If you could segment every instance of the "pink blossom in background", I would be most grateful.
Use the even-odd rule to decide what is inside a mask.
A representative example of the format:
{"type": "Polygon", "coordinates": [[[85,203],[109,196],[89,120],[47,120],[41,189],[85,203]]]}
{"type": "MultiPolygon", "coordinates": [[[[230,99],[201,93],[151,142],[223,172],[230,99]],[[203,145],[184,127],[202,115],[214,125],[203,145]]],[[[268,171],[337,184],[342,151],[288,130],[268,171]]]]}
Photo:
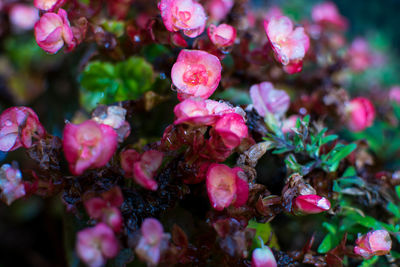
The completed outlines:
{"type": "Polygon", "coordinates": [[[298,212],[306,214],[314,214],[319,213],[330,210],[331,205],[328,199],[325,198],[317,195],[301,195],[295,198],[293,205],[295,211],[298,212]]]}
{"type": "Polygon", "coordinates": [[[65,157],[69,163],[70,171],[75,175],[81,175],[86,169],[97,168],[106,165],[113,155],[117,147],[117,134],[113,128],[107,125],[100,124],[92,120],[89,120],[77,125],[70,123],[66,124],[63,134],[63,146],[65,157]]]}
{"type": "Polygon", "coordinates": [[[280,116],[284,114],[288,110],[290,103],[290,98],[288,94],[283,90],[279,90],[274,88],[273,84],[269,82],[262,82],[262,83],[251,86],[250,91],[250,96],[252,100],[254,107],[260,116],[265,117],[268,112],[280,116]]]}
{"type": "Polygon", "coordinates": [[[264,16],[264,19],[267,21],[275,17],[282,17],[283,15],[283,13],[280,7],[276,6],[271,6],[273,7],[270,7],[264,16]]]}
{"type": "Polygon", "coordinates": [[[136,254],[138,255],[140,259],[152,265],[157,265],[160,259],[162,246],[163,246],[163,242],[167,241],[170,237],[169,235],[164,233],[163,227],[159,221],[153,218],[146,218],[143,222],[141,226],[141,237],[138,244],[135,249],[136,254]]]}
{"type": "Polygon", "coordinates": [[[263,245],[261,248],[257,248],[253,251],[252,255],[252,259],[251,266],[254,267],[276,267],[277,265],[275,258],[271,250],[268,246],[263,245]]]}
{"type": "Polygon", "coordinates": [[[206,5],[209,15],[210,13],[211,20],[216,21],[220,21],[226,18],[226,17],[229,13],[234,5],[234,1],[232,0],[209,0],[206,5]]]}
{"type": "Polygon", "coordinates": [[[192,97],[198,97],[206,99],[212,95],[218,86],[221,76],[222,67],[219,59],[215,56],[204,51],[198,50],[182,50],[179,55],[176,62],[172,67],[171,74],[172,81],[177,89],[179,99],[182,100],[192,97]]]}
{"type": "Polygon", "coordinates": [[[291,116],[283,121],[282,127],[282,131],[283,133],[287,133],[293,130],[291,129],[294,128],[295,128],[297,120],[298,119],[301,117],[297,115],[291,115],[291,116]]]}
{"type": "Polygon", "coordinates": [[[22,4],[16,4],[11,7],[11,8],[9,12],[9,17],[12,25],[16,27],[17,29],[26,30],[31,30],[39,19],[39,11],[35,8],[31,6],[22,4]]]}
{"type": "Polygon", "coordinates": [[[87,228],[82,230],[77,233],[76,250],[79,257],[84,263],[90,267],[100,267],[104,266],[107,260],[116,257],[119,251],[119,246],[118,241],[113,232],[107,225],[103,223],[98,223],[95,227],[87,228]]]}
{"type": "Polygon", "coordinates": [[[395,102],[400,105],[400,86],[395,86],[391,88],[389,94],[389,99],[394,102],[395,102]]]}
{"type": "Polygon", "coordinates": [[[36,41],[41,48],[45,51],[49,53],[53,54],[59,51],[65,44],[67,47],[67,51],[71,50],[75,47],[75,43],[74,38],[67,15],[66,11],[62,9],[59,9],[58,13],[54,13],[50,12],[44,14],[36,24],[34,28],[36,41]]]}
{"type": "Polygon", "coordinates": [[[228,47],[234,44],[236,37],[236,29],[233,27],[227,24],[221,24],[218,26],[211,24],[208,28],[207,32],[209,37],[209,38],[214,45],[220,48],[224,47],[228,47]]]}
{"type": "Polygon", "coordinates": [[[127,149],[121,153],[121,165],[124,171],[126,177],[133,177],[137,183],[145,188],[153,191],[157,190],[157,182],[153,179],[157,171],[162,163],[163,157],[163,153],[155,150],[146,151],[141,155],[136,151],[132,149],[127,149]]]}
{"type": "Polygon", "coordinates": [[[35,7],[41,10],[48,11],[53,11],[65,4],[67,0],[34,0],[34,3],[35,7]]]}
{"type": "Polygon", "coordinates": [[[356,38],[352,43],[349,49],[347,54],[348,56],[348,63],[351,69],[355,72],[362,72],[369,68],[372,64],[373,61],[372,52],[368,43],[365,39],[361,38],[356,38]]]}
{"type": "Polygon", "coordinates": [[[370,258],[376,255],[384,255],[389,254],[391,249],[392,243],[389,233],[385,230],[374,230],[376,231],[371,231],[364,235],[359,237],[356,241],[356,245],[353,252],[359,255],[366,259],[370,258]]]}
{"type": "Polygon", "coordinates": [[[350,130],[354,132],[358,132],[364,130],[372,125],[375,118],[375,109],[372,103],[369,99],[362,97],[358,97],[350,101],[346,108],[347,116],[347,123],[350,130]]]}
{"type": "Polygon", "coordinates": [[[332,2],[324,2],[314,6],[312,10],[312,17],[313,21],[321,25],[332,26],[339,29],[344,30],[347,28],[348,24],[347,19],[340,14],[336,5],[332,2]]]}
{"type": "Polygon", "coordinates": [[[0,116],[0,151],[12,151],[17,149],[21,147],[30,148],[33,143],[33,139],[39,139],[44,137],[46,133],[37,116],[35,112],[31,108],[20,106],[22,107],[12,107],[5,110],[3,112],[0,116]]]}
{"type": "Polygon", "coordinates": [[[0,187],[1,191],[0,195],[3,201],[8,205],[9,205],[17,199],[24,197],[26,193],[23,181],[22,180],[22,175],[19,169],[15,168],[8,164],[4,164],[0,169],[0,187]]]}
{"type": "Polygon", "coordinates": [[[160,10],[163,21],[168,31],[174,32],[177,31],[182,30],[185,35],[192,38],[196,37],[204,31],[206,23],[207,17],[204,10],[203,6],[195,0],[161,0],[158,5],[158,9],[160,10]]]}
{"type": "Polygon", "coordinates": [[[268,21],[264,21],[264,27],[269,41],[271,45],[277,60],[284,65],[284,70],[290,74],[296,73],[301,71],[304,58],[309,48],[309,38],[305,32],[303,27],[298,27],[294,29],[293,22],[287,17],[284,16],[280,17],[273,17],[268,21]]]}

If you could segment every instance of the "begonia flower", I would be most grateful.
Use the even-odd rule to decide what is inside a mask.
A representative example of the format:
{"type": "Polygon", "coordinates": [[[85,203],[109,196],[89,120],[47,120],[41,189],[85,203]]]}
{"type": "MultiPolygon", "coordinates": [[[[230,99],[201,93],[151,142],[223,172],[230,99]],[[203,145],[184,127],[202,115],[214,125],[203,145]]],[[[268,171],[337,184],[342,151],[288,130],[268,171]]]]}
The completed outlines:
{"type": "Polygon", "coordinates": [[[260,116],[265,117],[267,113],[271,113],[275,114],[279,116],[284,114],[288,110],[290,103],[290,98],[288,94],[283,90],[278,90],[273,87],[272,83],[268,82],[261,82],[263,83],[253,85],[250,89],[250,96],[252,100],[254,107],[260,116]]]}
{"type": "Polygon", "coordinates": [[[35,8],[31,6],[22,4],[16,4],[11,7],[11,8],[9,12],[9,17],[12,24],[14,26],[18,29],[25,30],[29,30],[33,28],[35,24],[39,19],[39,11],[35,8]]]}
{"type": "Polygon", "coordinates": [[[164,233],[163,227],[159,221],[153,218],[146,218],[143,222],[140,229],[141,233],[141,237],[138,244],[135,249],[136,254],[138,255],[140,259],[148,263],[153,265],[157,265],[160,259],[162,246],[163,246],[163,242],[167,241],[170,237],[169,235],[164,233]]]}
{"type": "Polygon", "coordinates": [[[230,46],[234,44],[236,37],[236,30],[234,27],[227,24],[221,24],[217,26],[213,24],[212,24],[208,27],[207,31],[209,38],[213,44],[219,48],[229,47],[230,46]]]}
{"type": "Polygon", "coordinates": [[[222,67],[219,59],[215,56],[204,51],[198,50],[182,50],[179,55],[176,62],[172,67],[171,74],[172,81],[177,89],[179,99],[182,100],[192,97],[198,97],[206,99],[212,95],[218,86],[221,76],[222,67]]]}
{"type": "Polygon", "coordinates": [[[264,21],[264,27],[269,41],[271,45],[277,60],[284,65],[284,70],[290,74],[296,73],[301,71],[304,58],[309,48],[310,43],[309,38],[305,32],[303,27],[296,27],[294,30],[293,22],[287,17],[283,16],[281,17],[273,17],[268,21],[264,21]]]}
{"type": "Polygon", "coordinates": [[[356,242],[356,246],[354,248],[354,253],[359,255],[366,259],[371,258],[372,256],[389,254],[391,249],[392,243],[389,233],[385,230],[374,230],[376,231],[371,231],[364,235],[357,238],[356,242]]]}
{"type": "Polygon", "coordinates": [[[98,223],[95,227],[87,228],[78,232],[77,237],[76,246],[76,250],[79,257],[82,261],[90,267],[101,267],[105,265],[107,259],[110,259],[116,257],[119,251],[119,246],[118,241],[115,236],[111,228],[103,223],[98,223]]]}
{"type": "Polygon", "coordinates": [[[123,202],[123,198],[122,193],[119,187],[114,187],[109,191],[102,193],[100,197],[95,197],[88,200],[84,201],[84,205],[87,212],[90,217],[94,219],[99,220],[106,224],[113,229],[114,232],[120,232],[122,225],[123,219],[121,213],[119,209],[123,202]]]}
{"type": "Polygon", "coordinates": [[[205,28],[207,17],[204,10],[203,6],[195,0],[161,0],[158,5],[158,9],[160,10],[163,21],[168,31],[174,32],[182,30],[185,35],[189,37],[194,38],[201,34],[205,28]]]}
{"type": "Polygon", "coordinates": [[[319,213],[330,210],[331,205],[328,199],[325,198],[317,195],[301,195],[297,197],[296,197],[293,204],[294,208],[295,211],[300,213],[307,214],[314,214],[319,213]]]}
{"type": "Polygon", "coordinates": [[[389,92],[389,99],[394,102],[395,102],[400,105],[400,86],[395,86],[391,88],[389,92]]]}
{"type": "Polygon", "coordinates": [[[277,265],[276,259],[275,259],[274,255],[269,247],[262,244],[262,248],[257,248],[253,251],[252,256],[251,266],[254,267],[276,267],[277,265]]]}
{"type": "Polygon", "coordinates": [[[358,132],[364,130],[372,125],[375,118],[375,109],[372,103],[369,99],[362,97],[358,97],[352,100],[348,103],[346,107],[347,119],[347,124],[349,129],[354,132],[358,132]]]}
{"type": "Polygon", "coordinates": [[[22,175],[19,169],[15,168],[8,164],[4,164],[0,169],[0,181],[1,197],[4,202],[9,205],[17,199],[24,197],[26,193],[23,181],[22,180],[22,175]]]}
{"type": "Polygon", "coordinates": [[[127,149],[121,153],[121,166],[125,172],[125,177],[133,177],[137,183],[145,188],[153,191],[157,190],[157,182],[153,179],[157,171],[162,163],[163,157],[163,153],[155,150],[150,150],[145,152],[141,155],[133,149],[127,149]]]}
{"type": "Polygon", "coordinates": [[[234,0],[209,0],[206,5],[207,10],[210,15],[211,19],[215,21],[220,21],[226,18],[227,14],[228,15],[232,8],[234,4],[234,0]]]}
{"type": "Polygon", "coordinates": [[[69,163],[70,171],[75,175],[81,175],[86,169],[97,168],[106,165],[113,155],[117,147],[117,134],[113,128],[107,125],[100,124],[92,120],[89,120],[77,125],[69,123],[65,126],[63,134],[63,146],[65,157],[69,163]]]}
{"type": "Polygon", "coordinates": [[[243,205],[247,202],[248,194],[248,184],[244,177],[244,173],[242,169],[238,167],[232,169],[227,166],[223,164],[216,164],[214,163],[209,166],[206,177],[206,182],[207,190],[210,201],[213,208],[220,211],[232,204],[236,207],[239,207],[243,205]]]}
{"type": "Polygon", "coordinates": [[[65,44],[67,47],[67,51],[71,50],[75,47],[75,43],[73,33],[67,16],[67,12],[63,9],[59,9],[58,13],[54,13],[50,12],[44,14],[36,24],[34,28],[36,41],[39,46],[45,51],[49,53],[53,54],[60,50],[65,44]]]}
{"type": "Polygon", "coordinates": [[[324,2],[314,6],[312,10],[312,18],[314,22],[319,24],[323,26],[332,26],[338,29],[345,30],[347,27],[347,20],[340,14],[336,5],[332,2],[324,2]]]}
{"type": "Polygon", "coordinates": [[[0,116],[0,151],[12,151],[17,149],[21,147],[30,148],[33,143],[33,139],[39,139],[44,137],[46,133],[37,116],[33,110],[27,107],[20,106],[22,107],[12,107],[5,110],[3,112],[0,116]]]}
{"type": "Polygon", "coordinates": [[[215,131],[221,138],[226,147],[232,149],[240,145],[241,140],[248,136],[248,129],[242,116],[236,113],[229,113],[222,116],[218,121],[215,126],[215,131]]]}
{"type": "Polygon", "coordinates": [[[355,72],[362,72],[369,68],[372,64],[373,58],[372,53],[370,47],[368,43],[365,39],[361,38],[356,38],[352,43],[349,49],[347,54],[348,56],[348,60],[350,68],[355,72]]]}
{"type": "Polygon", "coordinates": [[[34,3],[35,7],[41,10],[48,11],[53,11],[65,4],[67,0],[34,0],[34,3]]]}

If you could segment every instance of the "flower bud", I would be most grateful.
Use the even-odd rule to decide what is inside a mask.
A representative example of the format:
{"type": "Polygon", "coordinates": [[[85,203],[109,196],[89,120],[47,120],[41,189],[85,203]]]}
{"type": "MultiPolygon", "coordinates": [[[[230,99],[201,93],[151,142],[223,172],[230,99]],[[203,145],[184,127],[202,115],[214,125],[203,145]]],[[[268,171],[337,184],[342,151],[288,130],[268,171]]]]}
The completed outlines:
{"type": "Polygon", "coordinates": [[[117,147],[117,135],[113,128],[107,125],[99,124],[92,120],[89,120],[77,125],[69,123],[65,126],[63,134],[63,146],[65,157],[69,163],[70,171],[75,175],[81,175],[86,169],[97,168],[106,165],[113,155],[117,147]]]}
{"type": "Polygon", "coordinates": [[[354,99],[350,102],[346,108],[348,125],[349,129],[354,132],[359,132],[372,125],[375,117],[375,109],[372,103],[369,99],[363,97],[359,97],[354,99]]]}
{"type": "Polygon", "coordinates": [[[283,90],[278,90],[273,87],[272,83],[268,82],[262,82],[262,83],[251,86],[250,91],[250,96],[252,100],[254,107],[260,116],[265,117],[267,112],[272,113],[278,115],[282,115],[286,112],[289,107],[290,103],[290,98],[288,94],[283,90]]]}
{"type": "Polygon", "coordinates": [[[41,48],[45,51],[52,54],[58,52],[66,43],[68,51],[72,50],[75,46],[74,38],[67,15],[66,11],[60,8],[57,14],[51,12],[45,13],[35,25],[35,35],[36,41],[41,48]]]}
{"type": "Polygon", "coordinates": [[[294,210],[301,213],[306,214],[314,214],[319,213],[330,210],[331,205],[328,199],[325,198],[317,195],[301,195],[295,198],[293,205],[294,205],[294,210]]]}
{"type": "Polygon", "coordinates": [[[233,27],[227,24],[221,24],[218,26],[213,25],[215,24],[211,24],[208,28],[207,32],[209,37],[209,38],[214,45],[220,48],[227,47],[233,45],[236,38],[236,29],[233,27]]]}
{"type": "Polygon", "coordinates": [[[276,267],[277,263],[273,254],[271,250],[268,246],[264,246],[261,248],[257,248],[253,251],[252,256],[252,267],[276,267]]]}
{"type": "Polygon", "coordinates": [[[15,168],[8,164],[4,164],[0,169],[0,181],[1,197],[4,202],[9,205],[17,199],[22,197],[26,194],[24,185],[22,179],[22,175],[19,169],[15,168]]]}
{"type": "Polygon", "coordinates": [[[192,38],[196,37],[204,31],[206,23],[207,18],[204,9],[202,5],[196,1],[190,0],[161,0],[158,5],[164,24],[168,31],[174,32],[182,30],[185,35],[192,38]]]}
{"type": "Polygon", "coordinates": [[[34,3],[35,7],[41,10],[48,11],[53,11],[62,6],[67,1],[65,0],[34,0],[34,3]]]}
{"type": "Polygon", "coordinates": [[[204,51],[198,50],[182,50],[180,53],[176,62],[173,66],[171,72],[172,83],[176,86],[178,93],[178,98],[181,100],[191,97],[199,97],[203,99],[206,99],[212,95],[218,86],[221,76],[222,67],[219,59],[215,56],[204,51]]]}
{"type": "Polygon", "coordinates": [[[39,19],[39,13],[37,9],[31,6],[22,4],[16,4],[11,7],[11,8],[9,12],[9,15],[11,23],[18,29],[25,30],[31,30],[39,19]]]}
{"type": "Polygon", "coordinates": [[[118,241],[115,236],[112,230],[107,225],[103,223],[98,223],[95,227],[89,228],[82,230],[77,234],[76,249],[78,255],[81,260],[90,267],[100,267],[105,265],[107,259],[116,257],[119,251],[119,246],[118,241]]]}
{"type": "Polygon", "coordinates": [[[227,148],[232,149],[240,145],[241,139],[248,137],[248,129],[242,116],[236,113],[230,113],[222,116],[218,121],[215,126],[215,133],[220,136],[224,144],[227,148]]]}
{"type": "Polygon", "coordinates": [[[359,255],[366,259],[370,258],[376,255],[385,255],[389,253],[391,249],[392,242],[389,233],[385,230],[377,230],[369,232],[365,235],[359,237],[356,241],[356,245],[353,252],[359,255]]]}

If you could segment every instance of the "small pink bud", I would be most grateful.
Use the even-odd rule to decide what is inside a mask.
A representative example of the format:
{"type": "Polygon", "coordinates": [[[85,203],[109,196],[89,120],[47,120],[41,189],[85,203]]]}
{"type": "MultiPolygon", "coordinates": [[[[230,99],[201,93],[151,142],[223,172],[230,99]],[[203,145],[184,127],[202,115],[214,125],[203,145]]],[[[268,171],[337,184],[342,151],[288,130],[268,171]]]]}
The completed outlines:
{"type": "Polygon", "coordinates": [[[206,182],[208,195],[211,203],[214,209],[218,210],[222,210],[227,207],[231,204],[236,194],[237,187],[236,186],[236,173],[232,169],[227,166],[223,164],[211,164],[208,170],[206,178],[206,182]]]}
{"type": "Polygon", "coordinates": [[[207,6],[206,7],[210,15],[212,20],[216,21],[220,21],[222,20],[228,15],[234,4],[234,0],[211,0],[207,2],[207,6]]]}
{"type": "Polygon", "coordinates": [[[272,83],[268,82],[262,82],[262,83],[251,86],[250,91],[250,96],[252,100],[254,107],[260,116],[266,117],[267,112],[272,113],[278,115],[282,115],[286,112],[289,107],[290,103],[290,98],[288,94],[283,90],[278,90],[273,87],[272,83]]]}
{"type": "Polygon", "coordinates": [[[236,38],[236,29],[233,27],[227,24],[221,24],[218,26],[213,25],[215,24],[211,24],[208,28],[207,32],[209,37],[209,38],[214,45],[220,48],[227,47],[233,45],[236,38]]]}
{"type": "Polygon", "coordinates": [[[359,237],[356,241],[356,245],[353,252],[367,259],[373,256],[378,255],[385,255],[389,253],[391,249],[392,243],[389,233],[385,230],[377,230],[369,232],[365,235],[359,237]]]}
{"type": "Polygon", "coordinates": [[[284,70],[291,74],[301,71],[303,59],[309,48],[309,38],[305,32],[303,27],[298,27],[294,30],[292,21],[287,17],[283,16],[281,17],[273,17],[268,21],[264,21],[264,27],[269,41],[276,57],[279,62],[288,67],[284,70]]]}
{"type": "Polygon", "coordinates": [[[174,32],[182,30],[185,35],[192,38],[196,37],[204,31],[206,23],[207,18],[204,9],[202,5],[196,1],[190,0],[161,0],[158,5],[164,24],[168,31],[174,32]]]}
{"type": "Polygon", "coordinates": [[[33,110],[27,107],[21,107],[12,107],[5,110],[3,112],[0,116],[0,151],[12,151],[17,149],[21,147],[29,148],[32,146],[33,140],[31,139],[39,139],[45,136],[45,131],[42,125],[41,125],[37,116],[33,110]]]}
{"type": "Polygon", "coordinates": [[[240,145],[241,139],[248,137],[248,129],[242,116],[236,113],[230,113],[224,115],[219,119],[214,128],[216,133],[221,137],[223,142],[227,148],[232,149],[240,145]]]}
{"type": "Polygon", "coordinates": [[[34,0],[34,3],[35,7],[41,10],[48,11],[53,11],[62,6],[67,1],[65,0],[34,0]]]}
{"type": "Polygon", "coordinates": [[[36,41],[41,48],[45,51],[49,53],[53,54],[62,48],[65,43],[67,46],[67,51],[71,50],[75,47],[75,43],[74,38],[67,15],[66,11],[60,8],[57,14],[51,12],[45,13],[35,25],[35,35],[36,41]]]}
{"type": "Polygon", "coordinates": [[[270,248],[266,246],[261,247],[263,248],[257,248],[253,251],[252,256],[252,267],[276,267],[277,265],[275,258],[270,248]]]}
{"type": "Polygon", "coordinates": [[[76,247],[77,253],[80,259],[86,264],[90,267],[100,267],[105,265],[107,259],[116,257],[119,251],[119,246],[118,241],[115,236],[111,228],[109,228],[105,223],[99,223],[94,227],[85,229],[78,232],[77,237],[76,247]]]}
{"type": "Polygon", "coordinates": [[[139,258],[148,263],[153,265],[157,265],[160,259],[162,242],[169,239],[169,235],[164,233],[163,227],[159,221],[153,218],[146,218],[143,222],[141,228],[141,233],[142,235],[137,246],[136,245],[135,251],[139,257],[139,258]]]}
{"type": "Polygon", "coordinates": [[[215,56],[204,51],[198,50],[182,50],[180,53],[176,62],[173,66],[171,72],[172,83],[176,86],[178,93],[178,99],[183,100],[192,97],[199,97],[203,99],[206,99],[212,95],[218,86],[221,76],[222,67],[219,59],[215,56]]]}
{"type": "Polygon", "coordinates": [[[321,25],[332,26],[339,29],[345,30],[347,27],[347,19],[340,15],[336,5],[332,2],[324,2],[314,6],[312,10],[312,17],[313,21],[321,25]]]}
{"type": "Polygon", "coordinates": [[[89,120],[77,125],[69,123],[65,126],[63,134],[63,146],[65,157],[69,163],[70,171],[75,175],[81,175],[86,169],[97,168],[106,165],[113,155],[117,147],[117,135],[113,128],[107,125],[99,124],[92,120],[89,120]]]}
{"type": "Polygon", "coordinates": [[[323,212],[329,210],[331,205],[328,199],[325,198],[317,195],[299,195],[294,201],[293,206],[294,204],[294,209],[298,212],[306,214],[314,214],[323,212]]]}
{"type": "Polygon", "coordinates": [[[215,123],[218,119],[218,115],[211,113],[207,108],[205,100],[198,98],[195,99],[191,98],[183,101],[175,106],[174,111],[176,118],[173,124],[182,124],[182,123],[194,125],[211,125],[215,123]]]}
{"type": "Polygon", "coordinates": [[[350,68],[355,72],[362,72],[371,66],[373,60],[372,53],[369,46],[368,42],[365,39],[361,38],[356,38],[352,43],[348,51],[348,59],[350,68]]]}
{"type": "Polygon", "coordinates": [[[348,126],[351,131],[355,132],[359,132],[372,125],[375,117],[375,109],[372,103],[369,99],[363,97],[359,97],[350,101],[350,102],[346,108],[347,114],[348,126]]]}
{"type": "Polygon", "coordinates": [[[391,88],[389,94],[389,99],[394,102],[395,102],[400,105],[400,86],[395,86],[391,88]]]}
{"type": "Polygon", "coordinates": [[[188,47],[188,45],[186,41],[179,32],[176,32],[172,34],[172,43],[176,46],[184,48],[188,47]]]}
{"type": "Polygon", "coordinates": [[[9,205],[17,199],[22,197],[26,194],[24,185],[22,179],[22,175],[19,169],[14,168],[8,164],[3,164],[0,170],[0,181],[1,197],[4,202],[9,205]]]}
{"type": "Polygon", "coordinates": [[[11,23],[18,29],[25,30],[29,30],[33,28],[35,24],[39,19],[39,11],[35,8],[34,7],[22,4],[16,4],[11,7],[11,8],[9,12],[9,15],[11,23]]]}

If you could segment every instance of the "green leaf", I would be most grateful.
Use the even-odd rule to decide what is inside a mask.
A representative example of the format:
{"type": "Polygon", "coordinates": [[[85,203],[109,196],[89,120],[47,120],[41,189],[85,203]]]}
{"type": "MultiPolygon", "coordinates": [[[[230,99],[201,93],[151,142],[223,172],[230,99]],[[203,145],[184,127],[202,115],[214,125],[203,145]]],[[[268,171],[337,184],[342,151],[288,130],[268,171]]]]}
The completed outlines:
{"type": "Polygon", "coordinates": [[[321,141],[321,144],[319,145],[323,145],[332,141],[336,140],[339,137],[336,135],[330,135],[323,137],[321,141]]]}
{"type": "Polygon", "coordinates": [[[400,199],[400,185],[397,185],[395,188],[396,193],[398,198],[400,199]]]}
{"type": "Polygon", "coordinates": [[[335,236],[330,233],[328,233],[324,238],[318,248],[317,251],[322,254],[326,253],[338,245],[338,243],[336,244],[335,236]]]}
{"type": "MultiPolygon", "coordinates": [[[[259,238],[260,236],[264,242],[266,242],[270,239],[271,235],[272,229],[271,225],[268,223],[259,223],[253,220],[250,220],[248,224],[247,228],[255,229],[256,231],[255,237],[253,241],[253,248],[261,247],[261,242],[259,238]]],[[[271,238],[269,246],[274,248],[279,249],[279,247],[276,236],[273,233],[271,238]]]]}
{"type": "Polygon", "coordinates": [[[394,214],[396,218],[400,218],[400,208],[393,203],[391,202],[389,202],[386,208],[387,208],[387,210],[394,214]]]}
{"type": "Polygon", "coordinates": [[[365,267],[374,266],[374,265],[379,259],[378,255],[371,258],[372,259],[365,260],[358,266],[360,267],[365,267]]]}
{"type": "Polygon", "coordinates": [[[343,174],[342,177],[348,177],[357,176],[357,174],[356,169],[352,166],[351,166],[347,168],[346,169],[343,174]]]}

